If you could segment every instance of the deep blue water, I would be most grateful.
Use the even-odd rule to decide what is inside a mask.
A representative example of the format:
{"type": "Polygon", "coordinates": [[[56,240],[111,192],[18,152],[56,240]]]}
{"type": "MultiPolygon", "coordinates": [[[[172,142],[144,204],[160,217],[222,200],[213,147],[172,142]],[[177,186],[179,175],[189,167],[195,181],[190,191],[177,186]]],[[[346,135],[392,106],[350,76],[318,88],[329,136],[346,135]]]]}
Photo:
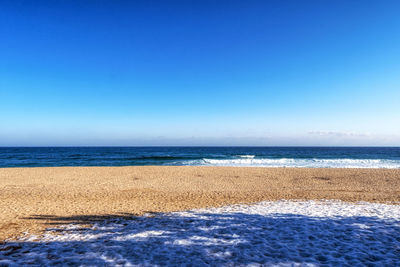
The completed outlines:
{"type": "Polygon", "coordinates": [[[0,167],[30,167],[53,166],[118,166],[141,165],[197,165],[220,166],[255,166],[278,167],[353,167],[372,168],[376,167],[391,168],[400,168],[400,147],[1,147],[0,152],[0,167]]]}

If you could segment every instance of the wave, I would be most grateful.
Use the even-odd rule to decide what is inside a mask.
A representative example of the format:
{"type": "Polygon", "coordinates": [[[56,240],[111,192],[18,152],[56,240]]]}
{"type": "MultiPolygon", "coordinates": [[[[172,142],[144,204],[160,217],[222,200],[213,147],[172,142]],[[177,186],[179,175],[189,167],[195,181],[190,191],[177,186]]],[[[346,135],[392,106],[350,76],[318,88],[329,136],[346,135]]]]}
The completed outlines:
{"type": "Polygon", "coordinates": [[[292,158],[270,159],[251,158],[231,159],[211,159],[203,158],[205,159],[198,160],[186,161],[184,165],[218,166],[227,166],[250,167],[285,167],[308,168],[389,168],[391,169],[400,168],[400,160],[374,159],[316,159],[318,158],[310,159],[296,159],[292,158]]]}
{"type": "Polygon", "coordinates": [[[255,155],[237,155],[238,157],[243,158],[255,158],[255,155]]]}
{"type": "Polygon", "coordinates": [[[139,156],[137,157],[123,158],[121,159],[134,160],[156,160],[154,161],[161,160],[181,160],[188,159],[188,157],[178,156],[139,156]]]}

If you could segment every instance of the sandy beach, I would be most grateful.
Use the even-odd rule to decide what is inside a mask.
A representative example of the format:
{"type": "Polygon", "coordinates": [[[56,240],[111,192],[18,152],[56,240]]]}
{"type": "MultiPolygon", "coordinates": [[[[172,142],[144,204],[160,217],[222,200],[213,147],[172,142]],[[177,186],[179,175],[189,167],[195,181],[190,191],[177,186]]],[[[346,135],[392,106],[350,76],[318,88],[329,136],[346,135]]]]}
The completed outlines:
{"type": "Polygon", "coordinates": [[[136,167],[62,167],[40,168],[0,168],[0,240],[15,238],[26,232],[33,233],[40,233],[47,227],[69,223],[86,223],[110,217],[126,217],[152,212],[177,211],[198,208],[216,207],[231,204],[285,199],[306,200],[332,199],[347,201],[362,201],[388,203],[400,201],[400,169],[316,169],[294,168],[250,168],[228,167],[176,167],[172,166],[164,167],[158,166],[136,167]]]}

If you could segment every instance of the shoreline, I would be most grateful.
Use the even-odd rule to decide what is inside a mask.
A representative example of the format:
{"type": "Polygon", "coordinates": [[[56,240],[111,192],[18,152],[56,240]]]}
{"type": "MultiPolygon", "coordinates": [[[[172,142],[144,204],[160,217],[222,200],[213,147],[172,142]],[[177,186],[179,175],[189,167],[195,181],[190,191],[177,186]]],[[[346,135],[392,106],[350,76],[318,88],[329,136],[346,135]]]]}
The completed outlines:
{"type": "Polygon", "coordinates": [[[8,170],[17,169],[21,170],[40,169],[73,169],[104,168],[102,169],[111,168],[174,168],[215,168],[238,169],[263,169],[278,170],[282,169],[305,170],[357,170],[361,171],[366,170],[378,170],[399,171],[400,173],[400,168],[371,167],[314,167],[292,166],[261,166],[253,165],[255,166],[248,165],[241,166],[221,165],[120,165],[116,166],[110,165],[111,166],[88,165],[84,165],[80,166],[27,166],[23,167],[19,166],[4,167],[0,167],[0,172],[3,170],[8,170]]]}
{"type": "Polygon", "coordinates": [[[400,202],[400,169],[356,168],[285,168],[186,166],[123,166],[119,167],[43,167],[21,168],[0,168],[0,241],[20,237],[24,231],[33,234],[42,233],[45,228],[71,223],[87,223],[112,217],[126,217],[155,212],[165,212],[214,207],[236,204],[280,200],[317,200],[332,199],[350,202],[364,201],[369,202],[396,203],[400,202]]]}

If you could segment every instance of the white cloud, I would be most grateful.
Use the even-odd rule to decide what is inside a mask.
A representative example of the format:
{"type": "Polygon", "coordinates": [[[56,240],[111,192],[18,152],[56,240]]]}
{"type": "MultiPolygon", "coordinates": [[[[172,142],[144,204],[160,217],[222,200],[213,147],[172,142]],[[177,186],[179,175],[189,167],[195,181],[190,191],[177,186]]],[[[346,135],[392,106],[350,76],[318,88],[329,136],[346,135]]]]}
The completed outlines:
{"type": "Polygon", "coordinates": [[[372,135],[368,133],[363,133],[347,132],[329,131],[311,131],[307,133],[310,135],[318,136],[337,137],[369,137],[372,135]]]}

